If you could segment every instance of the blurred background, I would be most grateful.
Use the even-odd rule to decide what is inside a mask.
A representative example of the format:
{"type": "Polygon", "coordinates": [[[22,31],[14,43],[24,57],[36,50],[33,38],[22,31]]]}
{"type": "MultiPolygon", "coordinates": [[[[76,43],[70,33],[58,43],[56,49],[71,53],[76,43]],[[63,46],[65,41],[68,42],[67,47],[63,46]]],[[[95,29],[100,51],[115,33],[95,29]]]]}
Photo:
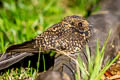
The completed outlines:
{"type": "Polygon", "coordinates": [[[79,15],[83,16],[87,18],[89,16],[93,13],[99,10],[100,8],[99,4],[98,6],[100,0],[0,0],[0,52],[4,52],[6,48],[12,44],[15,44],[23,42],[29,40],[33,38],[38,34],[39,34],[45,30],[49,27],[58,22],[66,16],[75,15],[79,15]]]}

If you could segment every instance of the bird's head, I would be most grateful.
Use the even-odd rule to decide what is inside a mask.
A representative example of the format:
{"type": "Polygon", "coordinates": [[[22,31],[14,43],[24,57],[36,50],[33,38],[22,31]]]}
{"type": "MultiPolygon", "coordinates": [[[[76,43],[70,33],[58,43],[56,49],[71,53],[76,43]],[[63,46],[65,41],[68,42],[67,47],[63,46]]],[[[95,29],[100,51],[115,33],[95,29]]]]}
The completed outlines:
{"type": "Polygon", "coordinates": [[[72,15],[74,16],[69,16],[65,17],[62,21],[66,23],[67,24],[68,24],[72,27],[79,28],[79,30],[84,31],[88,31],[90,27],[90,25],[86,19],[80,16],[72,15]]]}

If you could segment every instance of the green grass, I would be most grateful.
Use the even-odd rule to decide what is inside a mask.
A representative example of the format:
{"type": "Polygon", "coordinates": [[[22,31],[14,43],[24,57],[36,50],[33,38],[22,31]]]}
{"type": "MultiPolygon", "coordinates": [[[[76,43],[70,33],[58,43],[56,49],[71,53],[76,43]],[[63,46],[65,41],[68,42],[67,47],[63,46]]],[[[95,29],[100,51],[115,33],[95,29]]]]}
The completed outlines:
{"type": "Polygon", "coordinates": [[[85,64],[82,60],[80,56],[78,58],[78,67],[77,65],[78,69],[76,75],[76,80],[81,80],[79,76],[80,70],[81,72],[81,76],[82,80],[103,80],[101,79],[104,74],[109,67],[117,60],[120,55],[119,53],[112,61],[110,61],[108,60],[104,66],[105,67],[102,66],[103,62],[104,55],[106,46],[110,36],[111,32],[112,31],[110,31],[108,36],[106,40],[103,45],[102,49],[100,51],[99,48],[99,41],[97,41],[96,46],[97,46],[96,49],[96,57],[90,56],[90,52],[89,47],[90,46],[86,45],[86,49],[88,61],[88,65],[85,64]]]}
{"type": "MultiPolygon", "coordinates": [[[[28,0],[30,1],[24,0],[4,0],[0,1],[0,40],[0,52],[2,53],[6,52],[5,51],[8,47],[9,46],[13,44],[16,44],[24,42],[30,40],[47,29],[49,27],[54,24],[58,22],[66,16],[75,15],[81,15],[87,17],[91,14],[90,11],[95,11],[99,9],[99,6],[95,6],[98,4],[99,0],[28,0]],[[93,10],[91,10],[93,6],[97,7],[93,10]]],[[[28,61],[28,68],[15,68],[11,69],[4,73],[1,73],[0,80],[4,79],[7,80],[13,79],[11,80],[18,79],[22,79],[26,77],[32,77],[34,80],[35,76],[35,75],[38,71],[40,63],[38,62],[36,66],[38,67],[35,69],[31,67],[30,68],[31,62],[32,61],[28,61]]],[[[45,69],[45,64],[44,66],[44,71],[45,69]]],[[[38,57],[38,61],[40,60],[38,57]]],[[[44,60],[42,61],[46,62],[44,60]]],[[[44,59],[44,57],[42,58],[44,59]]],[[[40,58],[40,55],[39,56],[40,58]]]]}

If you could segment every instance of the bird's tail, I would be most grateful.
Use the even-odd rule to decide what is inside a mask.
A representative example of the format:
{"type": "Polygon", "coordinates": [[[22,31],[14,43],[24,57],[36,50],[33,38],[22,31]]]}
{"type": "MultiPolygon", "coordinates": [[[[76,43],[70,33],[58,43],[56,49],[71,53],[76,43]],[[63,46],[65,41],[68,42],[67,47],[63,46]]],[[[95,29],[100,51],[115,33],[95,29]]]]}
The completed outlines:
{"type": "Polygon", "coordinates": [[[32,41],[28,41],[24,43],[11,46],[7,48],[6,52],[2,55],[0,55],[0,70],[7,68],[12,65],[18,62],[28,56],[30,56],[34,54],[32,53],[36,53],[40,50],[36,48],[34,48],[35,44],[35,40],[30,40],[32,41]]]}
{"type": "Polygon", "coordinates": [[[12,52],[15,53],[16,51],[16,53],[20,52],[18,53],[22,52],[26,52],[30,53],[28,52],[33,53],[37,53],[39,50],[39,48],[35,48],[33,47],[37,44],[35,44],[35,40],[30,40],[32,41],[28,41],[21,44],[13,45],[7,48],[6,53],[12,52]]]}

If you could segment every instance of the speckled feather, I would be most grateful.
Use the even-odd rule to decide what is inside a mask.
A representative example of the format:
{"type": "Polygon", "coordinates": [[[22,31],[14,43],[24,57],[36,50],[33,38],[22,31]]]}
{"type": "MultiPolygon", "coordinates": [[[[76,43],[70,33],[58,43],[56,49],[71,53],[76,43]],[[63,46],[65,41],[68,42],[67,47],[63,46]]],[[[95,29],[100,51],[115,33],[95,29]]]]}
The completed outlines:
{"type": "Polygon", "coordinates": [[[74,53],[81,50],[82,46],[86,44],[87,43],[89,39],[91,34],[91,30],[89,26],[89,23],[83,18],[79,16],[68,16],[66,17],[60,22],[52,26],[46,30],[46,31],[39,35],[31,41],[23,43],[24,44],[16,45],[12,46],[7,49],[7,52],[31,52],[35,53],[39,51],[39,48],[41,52],[47,51],[49,50],[62,51],[66,53],[74,53]]]}

